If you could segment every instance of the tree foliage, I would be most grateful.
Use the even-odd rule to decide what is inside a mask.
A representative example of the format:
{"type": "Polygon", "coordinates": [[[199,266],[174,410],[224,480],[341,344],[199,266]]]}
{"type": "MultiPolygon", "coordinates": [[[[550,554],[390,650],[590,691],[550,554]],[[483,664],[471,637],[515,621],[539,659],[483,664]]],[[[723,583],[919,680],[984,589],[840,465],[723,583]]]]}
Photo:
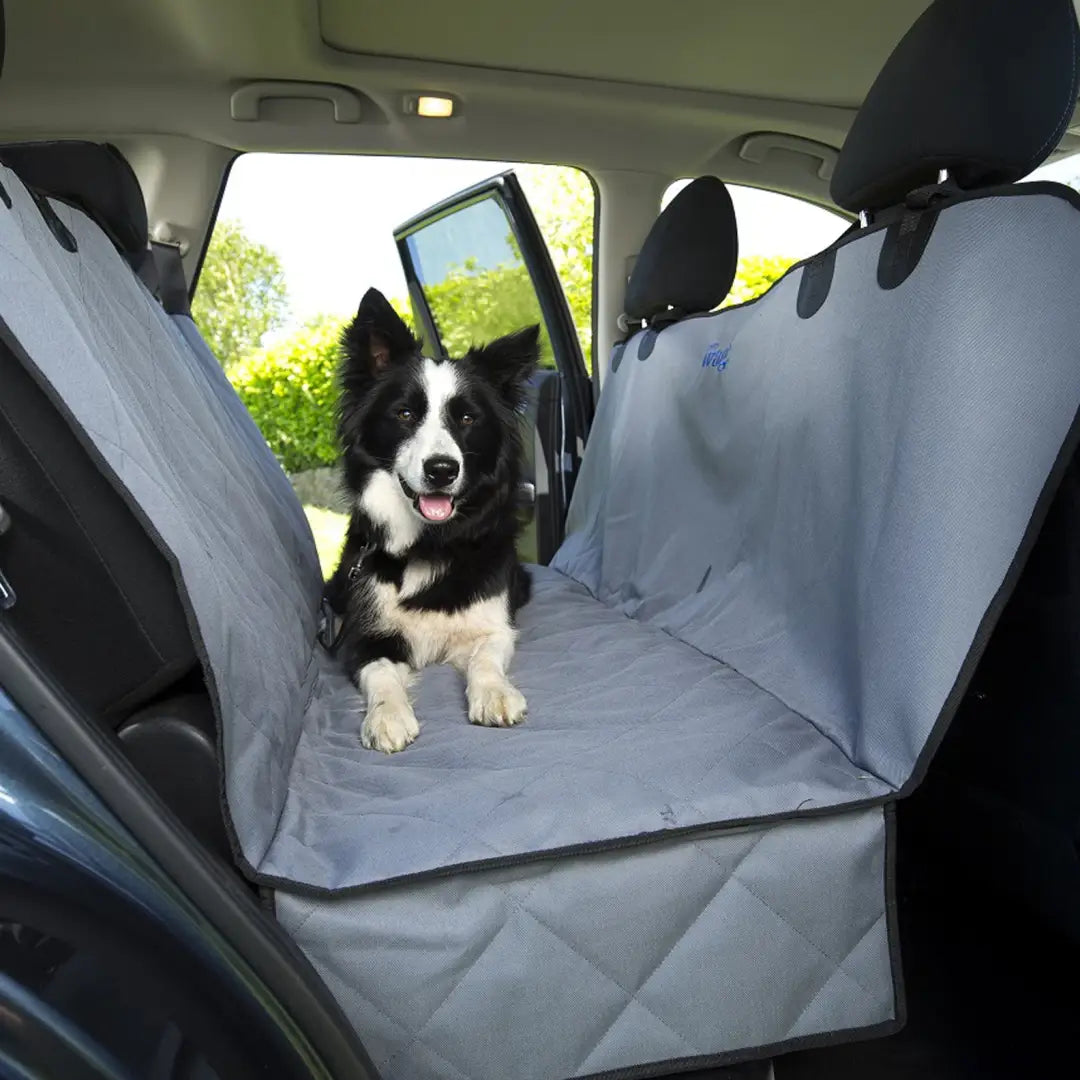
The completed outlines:
{"type": "Polygon", "coordinates": [[[230,380],[286,471],[295,472],[335,463],[340,455],[336,442],[336,424],[338,344],[344,323],[340,318],[322,317],[310,322],[281,340],[233,363],[227,370],[230,380]]]}
{"type": "Polygon", "coordinates": [[[796,260],[790,257],[752,255],[741,257],[738,262],[735,280],[727,298],[720,306],[721,308],[744,303],[759,296],[770,288],[773,283],[783,276],[796,260]]]}
{"type": "Polygon", "coordinates": [[[554,267],[563,287],[587,365],[591,368],[592,351],[593,247],[595,224],[595,195],[592,183],[586,174],[574,168],[530,165],[522,165],[516,172],[548,247],[554,267]]]}
{"type": "Polygon", "coordinates": [[[541,326],[541,367],[554,367],[554,359],[534,288],[524,265],[503,266],[488,270],[478,270],[471,260],[455,268],[441,282],[427,288],[425,293],[444,348],[451,355],[463,355],[471,346],[487,343],[502,335],[535,323],[541,326]]]}
{"type": "Polygon", "coordinates": [[[217,223],[201,269],[192,314],[203,335],[222,364],[227,368],[258,348],[266,334],[284,325],[288,311],[288,298],[283,269],[279,257],[268,248],[250,239],[239,223],[227,219],[217,223]]]}

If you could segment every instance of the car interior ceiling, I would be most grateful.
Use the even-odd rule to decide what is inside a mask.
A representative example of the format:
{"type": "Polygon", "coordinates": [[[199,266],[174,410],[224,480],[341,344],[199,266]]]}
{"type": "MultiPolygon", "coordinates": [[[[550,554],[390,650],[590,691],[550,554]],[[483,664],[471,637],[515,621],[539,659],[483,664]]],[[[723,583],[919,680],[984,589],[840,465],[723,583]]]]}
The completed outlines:
{"type": "MultiPolygon", "coordinates": [[[[626,268],[655,218],[661,193],[674,178],[708,174],[829,204],[827,177],[856,109],[892,46],[927,0],[723,5],[695,1],[679,19],[657,21],[655,5],[609,1],[534,7],[483,0],[452,14],[435,4],[287,0],[54,0],[48,4],[6,4],[8,49],[0,89],[0,157],[19,172],[17,143],[73,138],[114,144],[124,155],[94,186],[120,191],[119,230],[145,198],[144,234],[179,245],[187,279],[195,275],[230,162],[242,152],[344,153],[539,161],[580,166],[598,181],[600,214],[597,358],[618,338],[626,268]],[[442,126],[403,115],[401,102],[412,93],[432,86],[463,101],[463,116],[442,126]],[[332,95],[290,96],[296,82],[343,88],[361,105],[358,123],[336,120],[332,95]],[[256,120],[236,119],[238,87],[255,86],[256,120]],[[751,153],[746,139],[762,133],[783,133],[751,153]],[[656,49],[657,35],[680,41],[680,49],[656,49]]],[[[979,700],[972,699],[921,790],[899,805],[898,892],[908,1018],[904,1030],[888,1039],[797,1052],[774,1062],[777,1078],[1024,1075],[1034,1060],[1070,1061],[1080,987],[1064,978],[1077,960],[1080,920],[1055,910],[1057,889],[1016,887],[1018,877],[994,866],[993,828],[1022,830],[988,792],[952,787],[959,757],[978,753],[979,700]],[[984,840],[959,846],[946,822],[961,820],[984,840]]],[[[230,850],[219,808],[214,720],[168,564],[6,346],[0,349],[0,419],[17,415],[20,424],[0,425],[0,458],[19,463],[48,531],[4,552],[6,559],[31,561],[55,543],[57,572],[24,597],[29,641],[49,630],[34,623],[34,611],[53,611],[62,592],[80,642],[60,680],[205,847],[227,861],[230,850]],[[102,593],[97,574],[63,557],[85,535],[112,579],[140,586],[102,593]],[[112,668],[103,641],[133,641],[130,666],[112,668]],[[72,507],[47,480],[58,474],[84,501],[72,507]]],[[[1025,656],[1020,614],[984,665],[989,697],[1007,693],[999,675],[1025,656]]],[[[1044,551],[1027,572],[1033,597],[1050,562],[1068,563],[1070,554],[1044,551]]],[[[1076,113],[1056,155],[1080,152],[1080,117],[1076,113]]],[[[57,158],[50,174],[87,177],[87,163],[57,158]]]]}

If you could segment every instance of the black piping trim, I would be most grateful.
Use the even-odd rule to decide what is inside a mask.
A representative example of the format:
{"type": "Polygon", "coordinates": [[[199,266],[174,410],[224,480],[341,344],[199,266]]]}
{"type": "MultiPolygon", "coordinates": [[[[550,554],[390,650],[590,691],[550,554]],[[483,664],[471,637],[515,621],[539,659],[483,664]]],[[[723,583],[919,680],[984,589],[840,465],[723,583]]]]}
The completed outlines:
{"type": "Polygon", "coordinates": [[[219,188],[214,202],[206,229],[203,244],[188,287],[188,293],[189,303],[194,300],[199,279],[218,219],[221,205],[230,176],[233,167],[242,155],[243,151],[238,151],[226,162],[222,175],[219,188]]]}
{"type": "Polygon", "coordinates": [[[255,871],[242,860],[242,867],[253,882],[313,899],[333,899],[359,896],[398,886],[436,880],[468,873],[521,866],[558,859],[614,852],[696,836],[718,835],[753,828],[763,828],[849,813],[891,804],[898,798],[898,793],[891,792],[886,795],[804,809],[787,810],[764,816],[734,818],[593,841],[586,841],[554,848],[467,861],[363,883],[333,888],[313,885],[255,871]]]}

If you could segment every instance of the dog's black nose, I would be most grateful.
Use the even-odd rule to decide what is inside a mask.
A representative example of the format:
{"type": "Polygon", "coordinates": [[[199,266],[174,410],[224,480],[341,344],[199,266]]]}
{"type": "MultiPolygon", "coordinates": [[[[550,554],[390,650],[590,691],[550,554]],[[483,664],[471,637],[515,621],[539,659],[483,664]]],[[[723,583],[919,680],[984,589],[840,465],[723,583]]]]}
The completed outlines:
{"type": "Polygon", "coordinates": [[[460,469],[459,462],[448,456],[435,456],[424,460],[424,474],[429,483],[441,487],[448,486],[454,482],[458,476],[460,469]]]}

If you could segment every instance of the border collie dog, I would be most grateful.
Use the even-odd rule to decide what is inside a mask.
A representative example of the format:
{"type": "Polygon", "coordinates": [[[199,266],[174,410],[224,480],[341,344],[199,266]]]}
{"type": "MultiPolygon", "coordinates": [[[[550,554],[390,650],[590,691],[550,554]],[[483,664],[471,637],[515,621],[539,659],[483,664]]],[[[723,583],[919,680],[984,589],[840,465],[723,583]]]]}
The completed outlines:
{"type": "Polygon", "coordinates": [[[539,327],[528,327],[454,359],[424,357],[417,341],[381,293],[370,288],[344,334],[339,429],[352,514],[341,562],[327,585],[327,600],[342,617],[340,648],[346,666],[365,696],[367,708],[360,735],[364,747],[389,753],[402,750],[416,738],[420,729],[407,694],[410,675],[427,664],[447,662],[465,674],[469,721],[485,726],[511,726],[524,719],[527,702],[506,676],[516,640],[515,614],[530,596],[530,579],[516,557],[516,504],[521,468],[521,411],[526,385],[538,359],[539,327]]]}

